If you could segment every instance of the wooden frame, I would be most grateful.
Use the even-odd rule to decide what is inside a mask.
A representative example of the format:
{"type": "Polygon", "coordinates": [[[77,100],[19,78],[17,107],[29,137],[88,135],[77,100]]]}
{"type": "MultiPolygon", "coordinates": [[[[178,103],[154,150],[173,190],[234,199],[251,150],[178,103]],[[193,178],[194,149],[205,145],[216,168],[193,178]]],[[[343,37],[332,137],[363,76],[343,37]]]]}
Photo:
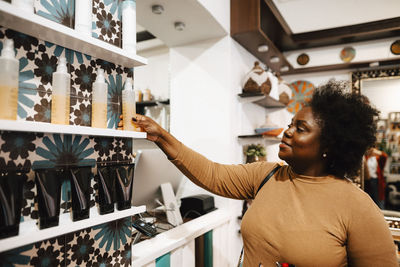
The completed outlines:
{"type": "MultiPolygon", "coordinates": [[[[396,77],[400,78],[400,67],[392,67],[390,68],[382,68],[362,70],[355,71],[351,73],[351,86],[352,92],[354,92],[360,94],[361,92],[361,82],[364,80],[381,79],[396,78],[396,77]]],[[[363,166],[360,173],[360,185],[363,190],[364,190],[364,171],[363,166]]]]}

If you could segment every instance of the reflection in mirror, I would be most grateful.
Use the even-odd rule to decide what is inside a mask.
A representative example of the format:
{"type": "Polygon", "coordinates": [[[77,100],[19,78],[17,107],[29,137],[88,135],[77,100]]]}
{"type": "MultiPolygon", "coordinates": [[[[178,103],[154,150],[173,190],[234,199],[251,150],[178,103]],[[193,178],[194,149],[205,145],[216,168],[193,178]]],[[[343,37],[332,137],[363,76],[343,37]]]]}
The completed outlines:
{"type": "Polygon", "coordinates": [[[387,70],[369,71],[353,73],[352,78],[353,86],[353,90],[357,91],[363,95],[367,96],[370,101],[380,112],[379,118],[377,118],[377,142],[375,148],[368,150],[364,158],[363,170],[361,174],[363,188],[383,211],[386,216],[396,216],[400,214],[400,80],[399,69],[395,69],[398,71],[387,70]]]}

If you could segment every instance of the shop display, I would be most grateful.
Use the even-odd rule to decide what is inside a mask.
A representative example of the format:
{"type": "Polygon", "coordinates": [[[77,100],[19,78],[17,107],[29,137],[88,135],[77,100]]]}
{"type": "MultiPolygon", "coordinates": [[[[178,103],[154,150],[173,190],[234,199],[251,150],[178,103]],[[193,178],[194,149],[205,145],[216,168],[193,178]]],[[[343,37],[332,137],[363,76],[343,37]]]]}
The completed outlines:
{"type": "Polygon", "coordinates": [[[397,40],[391,44],[390,49],[391,53],[393,53],[395,55],[400,55],[400,40],[397,40]]]}
{"type": "Polygon", "coordinates": [[[1,52],[0,63],[0,69],[1,67],[0,76],[0,119],[15,120],[17,119],[18,93],[19,69],[19,61],[15,57],[14,47],[14,43],[12,39],[5,39],[3,44],[3,48],[1,52]]]}
{"type": "Polygon", "coordinates": [[[75,30],[87,36],[91,36],[92,28],[92,0],[78,0],[76,1],[75,2],[75,30]]]}
{"type": "Polygon", "coordinates": [[[243,93],[262,93],[267,95],[270,93],[271,89],[271,82],[268,78],[267,72],[265,72],[258,61],[256,61],[252,70],[245,76],[243,86],[243,93]]]}
{"type": "Polygon", "coordinates": [[[90,166],[86,167],[76,167],[69,170],[71,188],[72,216],[72,220],[76,221],[89,218],[90,200],[90,187],[91,175],[92,175],[90,166]]]}
{"type": "Polygon", "coordinates": [[[99,186],[98,190],[99,212],[101,214],[106,214],[114,212],[114,204],[115,184],[116,174],[114,166],[98,166],[98,182],[99,186]]]}
{"type": "Polygon", "coordinates": [[[308,55],[305,53],[300,54],[297,58],[297,63],[302,66],[306,65],[307,63],[308,65],[309,60],[310,60],[308,55]]]}
{"type": "Polygon", "coordinates": [[[66,57],[60,57],[58,62],[57,69],[52,75],[52,80],[51,113],[51,123],[69,125],[70,103],[70,87],[71,75],[67,72],[66,57]]]}
{"type": "Polygon", "coordinates": [[[250,163],[260,161],[265,161],[266,159],[266,151],[264,146],[260,144],[251,144],[246,147],[245,146],[246,163],[250,163]]]}
{"type": "Polygon", "coordinates": [[[343,62],[347,63],[353,60],[356,54],[356,52],[354,48],[352,47],[346,47],[342,49],[340,53],[340,58],[343,62]]]}
{"type": "Polygon", "coordinates": [[[315,87],[312,83],[307,81],[300,80],[298,81],[293,82],[288,86],[291,88],[292,92],[292,98],[289,102],[287,106],[287,110],[292,113],[294,114],[296,113],[304,106],[305,102],[310,101],[313,92],[315,87]]]}
{"type": "Polygon", "coordinates": [[[132,190],[134,175],[134,170],[135,164],[134,163],[130,164],[123,164],[116,167],[116,183],[115,187],[116,191],[116,195],[117,209],[120,210],[129,209],[131,206],[132,194],[132,190]]]}
{"type": "Polygon", "coordinates": [[[137,54],[136,53],[136,0],[126,0],[122,2],[122,48],[129,53],[137,54]]]}
{"type": "Polygon", "coordinates": [[[16,172],[6,172],[4,169],[0,174],[0,239],[12,236],[18,235],[19,229],[23,196],[23,185],[26,180],[26,175],[16,172]]]}
{"type": "Polygon", "coordinates": [[[279,79],[278,89],[279,97],[279,102],[283,103],[284,105],[288,105],[292,97],[292,91],[288,84],[283,80],[281,79],[279,79]]]}
{"type": "Polygon", "coordinates": [[[59,223],[60,206],[61,188],[61,182],[63,174],[62,171],[54,169],[36,169],[35,172],[35,181],[37,189],[37,195],[39,218],[39,228],[42,229],[57,226],[59,223]]]}
{"type": "Polygon", "coordinates": [[[91,126],[98,128],[107,128],[107,85],[105,81],[104,74],[104,70],[100,68],[97,71],[96,81],[93,83],[92,96],[92,111],[91,126]]]}
{"type": "MultiPolygon", "coordinates": [[[[134,92],[132,82],[132,78],[127,78],[126,82],[125,83],[124,89],[122,92],[122,113],[124,118],[132,118],[136,113],[135,93],[134,92]]],[[[124,122],[123,129],[126,130],[130,131],[134,131],[136,130],[136,126],[134,125],[132,120],[128,120],[124,122]]]]}

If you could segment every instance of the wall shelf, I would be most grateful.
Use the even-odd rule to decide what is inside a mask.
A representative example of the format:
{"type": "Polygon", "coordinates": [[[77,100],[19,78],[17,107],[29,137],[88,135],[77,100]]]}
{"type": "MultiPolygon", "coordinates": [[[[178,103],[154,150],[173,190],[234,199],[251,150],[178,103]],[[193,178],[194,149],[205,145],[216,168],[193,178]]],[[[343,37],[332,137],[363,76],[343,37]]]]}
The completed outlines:
{"type": "Polygon", "coordinates": [[[18,8],[4,1],[0,1],[0,25],[26,34],[40,39],[48,41],[61,46],[111,62],[117,62],[125,67],[131,68],[147,64],[147,59],[144,58],[133,53],[130,53],[116,46],[95,38],[81,34],[73,29],[24,10],[18,8]]]}
{"type": "Polygon", "coordinates": [[[0,131],[11,131],[34,132],[54,133],[63,134],[76,134],[81,135],[100,136],[119,137],[141,139],[145,139],[147,135],[145,132],[139,132],[109,129],[96,128],[84,126],[66,125],[61,125],[41,122],[21,121],[4,120],[0,120],[0,131]]]}
{"type": "Polygon", "coordinates": [[[167,105],[171,104],[170,103],[169,99],[165,99],[167,100],[158,100],[146,101],[136,102],[136,110],[138,114],[144,114],[144,109],[145,107],[149,107],[156,106],[160,104],[167,105]]]}
{"type": "Polygon", "coordinates": [[[241,102],[250,102],[256,104],[265,108],[286,108],[286,105],[282,103],[268,95],[265,95],[261,93],[241,93],[243,94],[238,94],[239,97],[241,102]]]}
{"type": "Polygon", "coordinates": [[[238,136],[240,143],[247,144],[263,142],[269,145],[277,144],[281,142],[281,138],[268,136],[264,136],[261,134],[253,134],[251,135],[242,135],[238,136]]]}
{"type": "Polygon", "coordinates": [[[136,214],[145,212],[146,208],[145,206],[140,206],[132,208],[120,211],[117,210],[112,213],[101,215],[98,212],[97,207],[92,207],[90,210],[90,218],[83,220],[73,222],[71,218],[71,213],[60,214],[58,226],[40,230],[36,224],[36,220],[33,220],[20,223],[19,234],[18,236],[11,237],[0,240],[0,252],[6,251],[12,249],[25,245],[30,244],[51,238],[97,225],[123,218],[135,215],[136,214]]]}

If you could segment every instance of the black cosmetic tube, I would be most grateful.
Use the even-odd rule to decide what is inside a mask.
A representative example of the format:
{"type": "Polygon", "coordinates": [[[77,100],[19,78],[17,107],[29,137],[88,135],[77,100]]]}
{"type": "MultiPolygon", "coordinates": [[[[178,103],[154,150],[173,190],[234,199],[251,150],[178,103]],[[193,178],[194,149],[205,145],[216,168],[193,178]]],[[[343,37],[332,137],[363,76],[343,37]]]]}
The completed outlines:
{"type": "Polygon", "coordinates": [[[61,183],[64,172],[54,169],[36,169],[35,172],[35,181],[37,189],[38,210],[39,214],[39,228],[42,229],[57,226],[59,223],[60,203],[61,189],[61,183]]]}
{"type": "Polygon", "coordinates": [[[19,225],[20,221],[23,195],[23,186],[26,180],[26,175],[21,173],[13,172],[9,172],[0,174],[0,239],[12,236],[18,235],[19,231],[19,225]]]}
{"type": "Polygon", "coordinates": [[[116,169],[116,191],[117,209],[120,210],[129,209],[131,206],[132,194],[132,190],[134,175],[134,168],[135,164],[133,163],[131,164],[125,164],[119,165],[116,169]]]}
{"type": "Polygon", "coordinates": [[[105,214],[112,213],[114,210],[115,178],[116,174],[114,166],[98,166],[98,188],[99,214],[105,214]]]}
{"type": "Polygon", "coordinates": [[[76,221],[89,218],[90,206],[90,183],[92,174],[90,165],[86,167],[81,167],[71,168],[68,173],[70,180],[71,185],[72,203],[72,220],[76,221]]]}

